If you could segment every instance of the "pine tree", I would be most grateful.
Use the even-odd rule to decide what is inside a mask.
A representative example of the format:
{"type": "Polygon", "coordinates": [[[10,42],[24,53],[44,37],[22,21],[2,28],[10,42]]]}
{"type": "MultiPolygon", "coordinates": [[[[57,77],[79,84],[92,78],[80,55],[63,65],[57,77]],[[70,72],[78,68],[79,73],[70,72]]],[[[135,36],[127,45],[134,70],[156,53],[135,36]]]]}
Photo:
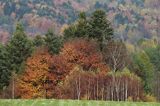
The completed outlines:
{"type": "Polygon", "coordinates": [[[86,14],[83,12],[82,11],[79,15],[79,18],[75,23],[70,25],[67,29],[64,30],[64,38],[67,39],[79,37],[84,38],[95,39],[99,42],[100,46],[100,48],[101,52],[103,48],[103,44],[107,41],[110,41],[113,37],[113,28],[111,26],[110,22],[106,19],[106,15],[104,11],[102,10],[95,10],[97,11],[93,12],[92,16],[87,19],[86,14]]]}
{"type": "Polygon", "coordinates": [[[32,51],[32,44],[30,40],[28,39],[26,34],[25,33],[23,28],[21,24],[17,24],[16,29],[16,30],[13,35],[13,36],[7,45],[7,50],[9,55],[9,59],[11,68],[10,70],[15,70],[13,71],[19,72],[21,68],[22,64],[31,53],[32,51]]]}
{"type": "Polygon", "coordinates": [[[0,90],[4,88],[6,86],[8,86],[9,82],[10,74],[11,74],[9,70],[9,62],[7,56],[6,48],[2,45],[0,43],[0,90]]]}
{"type": "Polygon", "coordinates": [[[57,54],[59,53],[60,49],[61,48],[63,44],[63,40],[62,37],[55,35],[55,33],[53,31],[49,30],[45,36],[45,41],[50,53],[57,54]]]}
{"type": "Polygon", "coordinates": [[[74,38],[78,37],[85,38],[88,36],[88,30],[87,29],[88,25],[87,27],[88,23],[87,18],[85,12],[81,12],[79,15],[79,19],[75,22],[77,23],[72,24],[66,29],[64,31],[64,37],[65,39],[74,38]]]}
{"type": "Polygon", "coordinates": [[[34,38],[33,43],[33,44],[36,48],[37,47],[43,46],[45,42],[43,37],[39,35],[38,35],[34,38]]]}
{"type": "Polygon", "coordinates": [[[113,37],[113,29],[110,24],[110,22],[106,19],[106,15],[104,11],[102,10],[96,10],[92,15],[90,19],[89,20],[88,35],[89,33],[88,37],[91,38],[97,39],[97,40],[100,44],[100,48],[102,51],[104,41],[108,41],[112,39],[113,37]]]}
{"type": "Polygon", "coordinates": [[[75,35],[76,37],[80,37],[84,38],[88,37],[88,30],[87,32],[88,23],[85,12],[81,12],[79,15],[79,19],[78,19],[76,27],[77,27],[76,30],[75,35]]]}
{"type": "Polygon", "coordinates": [[[64,30],[64,39],[67,40],[73,38],[77,37],[76,36],[76,33],[77,29],[76,25],[72,24],[69,26],[69,27],[64,30]]]}

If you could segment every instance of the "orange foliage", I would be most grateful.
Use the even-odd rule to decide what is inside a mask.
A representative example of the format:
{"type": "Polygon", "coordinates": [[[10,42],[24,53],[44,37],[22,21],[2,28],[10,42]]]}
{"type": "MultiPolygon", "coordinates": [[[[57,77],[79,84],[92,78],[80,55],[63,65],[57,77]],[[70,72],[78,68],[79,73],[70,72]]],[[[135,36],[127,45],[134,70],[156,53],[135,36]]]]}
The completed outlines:
{"type": "Polygon", "coordinates": [[[92,41],[84,39],[78,39],[65,43],[63,48],[60,53],[60,55],[64,58],[64,62],[65,60],[72,68],[72,69],[77,65],[81,66],[84,70],[89,71],[96,71],[100,70],[102,72],[106,72],[110,69],[104,64],[103,59],[103,57],[100,51],[98,49],[97,51],[98,45],[93,41],[92,41]]]}
{"type": "Polygon", "coordinates": [[[103,60],[102,55],[98,49],[97,51],[98,45],[93,41],[82,39],[74,39],[76,40],[66,42],[61,50],[60,54],[58,55],[53,56],[51,65],[50,69],[50,73],[51,77],[54,76],[54,81],[56,85],[56,89],[54,96],[54,98],[61,98],[62,94],[61,89],[59,89],[59,85],[61,86],[70,74],[74,71],[75,67],[80,66],[85,71],[96,73],[97,73],[100,75],[106,75],[106,74],[109,70],[108,66],[104,64],[103,60]]]}
{"type": "Polygon", "coordinates": [[[97,44],[92,41],[81,39],[77,40],[79,39],[68,42],[66,42],[61,50],[60,54],[58,55],[51,56],[46,50],[38,50],[27,60],[24,74],[19,78],[18,82],[18,86],[19,96],[22,98],[48,98],[53,97],[55,98],[59,96],[59,85],[63,84],[63,83],[70,74],[70,73],[74,71],[75,66],[80,66],[85,71],[96,72],[96,73],[105,75],[108,72],[109,68],[105,65],[103,61],[102,54],[97,49],[97,44]]]}
{"type": "Polygon", "coordinates": [[[51,59],[52,56],[45,50],[37,50],[31,57],[27,59],[25,72],[20,77],[18,80],[17,85],[17,89],[19,92],[19,96],[22,98],[42,98],[47,96],[47,97],[51,95],[51,93],[52,92],[48,91],[47,84],[49,83],[45,83],[49,80],[48,77],[49,67],[51,59]]]}

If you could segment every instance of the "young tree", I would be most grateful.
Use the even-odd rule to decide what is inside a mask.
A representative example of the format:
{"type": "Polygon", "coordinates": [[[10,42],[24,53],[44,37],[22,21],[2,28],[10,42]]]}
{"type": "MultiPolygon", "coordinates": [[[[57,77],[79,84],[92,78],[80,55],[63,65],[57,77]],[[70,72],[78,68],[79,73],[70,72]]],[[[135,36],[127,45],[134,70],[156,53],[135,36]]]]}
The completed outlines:
{"type": "Polygon", "coordinates": [[[96,74],[95,72],[87,71],[83,70],[81,67],[77,66],[69,73],[69,74],[65,79],[62,85],[60,85],[60,91],[59,93],[61,94],[60,98],[63,99],[75,99],[98,100],[108,100],[125,101],[129,100],[129,99],[133,101],[138,101],[143,100],[143,89],[141,85],[141,80],[139,77],[132,73],[130,73],[128,69],[123,70],[122,72],[118,72],[114,73],[112,72],[105,75],[106,74],[96,74]],[[113,85],[113,79],[112,74],[115,74],[115,84],[117,85],[113,85]]]}
{"type": "Polygon", "coordinates": [[[82,99],[86,99],[88,100],[96,98],[96,97],[93,96],[94,92],[94,90],[93,89],[95,84],[94,79],[96,75],[94,72],[84,71],[81,67],[77,66],[75,66],[75,67],[69,74],[65,79],[62,86],[61,84],[60,87],[60,91],[61,95],[60,98],[63,99],[78,99],[78,100],[82,99]]]}
{"type": "Polygon", "coordinates": [[[107,92],[106,96],[108,99],[109,100],[124,101],[128,101],[126,100],[131,99],[133,101],[138,101],[143,100],[143,98],[144,94],[140,77],[139,77],[136,75],[132,73],[127,69],[126,68],[121,72],[115,72],[117,73],[112,72],[107,75],[105,81],[106,88],[107,92]],[[112,76],[112,74],[114,74],[115,78],[114,80],[112,76]],[[112,84],[115,83],[115,85],[112,84]]]}

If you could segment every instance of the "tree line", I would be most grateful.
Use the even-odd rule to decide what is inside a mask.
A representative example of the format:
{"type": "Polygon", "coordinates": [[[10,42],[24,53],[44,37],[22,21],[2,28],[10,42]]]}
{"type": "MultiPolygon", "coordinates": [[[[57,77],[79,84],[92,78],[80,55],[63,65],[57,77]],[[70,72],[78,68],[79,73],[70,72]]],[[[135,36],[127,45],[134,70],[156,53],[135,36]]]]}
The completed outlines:
{"type": "Polygon", "coordinates": [[[107,20],[105,12],[102,10],[97,10],[89,17],[82,11],[79,15],[79,19],[64,29],[63,35],[56,35],[53,30],[50,30],[43,36],[38,35],[33,38],[29,38],[26,34],[21,24],[17,24],[16,30],[10,40],[4,45],[0,44],[0,98],[21,98],[26,99],[41,98],[70,99],[101,100],[124,101],[156,101],[160,100],[160,91],[158,90],[160,82],[159,79],[159,75],[160,51],[157,40],[142,40],[137,43],[137,45],[132,45],[119,39],[114,36],[114,30],[111,23],[107,20]],[[150,45],[146,45],[151,41],[150,45]]]}

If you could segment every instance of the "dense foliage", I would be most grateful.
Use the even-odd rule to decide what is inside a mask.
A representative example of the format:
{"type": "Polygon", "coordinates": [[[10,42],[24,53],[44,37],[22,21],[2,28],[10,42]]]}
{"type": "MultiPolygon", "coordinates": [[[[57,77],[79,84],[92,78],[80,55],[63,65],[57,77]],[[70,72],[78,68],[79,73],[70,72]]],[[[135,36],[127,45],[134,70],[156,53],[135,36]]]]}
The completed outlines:
{"type": "Polygon", "coordinates": [[[116,36],[126,41],[126,40],[130,42],[134,43],[140,39],[143,38],[149,38],[149,39],[153,37],[158,36],[159,32],[159,25],[160,16],[159,18],[160,1],[158,0],[99,0],[59,0],[22,0],[1,0],[0,3],[0,41],[2,42],[6,42],[8,38],[9,40],[9,35],[11,35],[15,28],[14,27],[15,23],[19,20],[25,25],[26,31],[28,35],[43,34],[47,32],[48,28],[52,28],[54,26],[56,30],[60,30],[60,26],[64,25],[65,24],[70,24],[76,20],[80,11],[86,11],[88,16],[89,15],[96,9],[104,9],[107,14],[108,18],[112,23],[115,29],[115,36],[116,36]]]}
{"type": "MultiPolygon", "coordinates": [[[[160,75],[159,69],[160,51],[158,39],[141,39],[133,45],[131,42],[126,42],[122,39],[117,38],[114,33],[114,28],[105,16],[105,12],[102,10],[97,10],[90,15],[92,16],[87,16],[85,12],[80,13],[79,18],[76,22],[63,28],[62,35],[54,33],[54,31],[50,30],[44,36],[38,35],[33,38],[28,37],[21,24],[17,24],[16,30],[10,40],[4,45],[0,44],[0,98],[28,98],[26,99],[41,98],[76,99],[97,100],[135,101],[153,101],[160,100],[160,93],[159,89],[160,81],[159,77],[160,75]]],[[[6,14],[10,14],[10,12],[6,10],[6,14]]]]}

